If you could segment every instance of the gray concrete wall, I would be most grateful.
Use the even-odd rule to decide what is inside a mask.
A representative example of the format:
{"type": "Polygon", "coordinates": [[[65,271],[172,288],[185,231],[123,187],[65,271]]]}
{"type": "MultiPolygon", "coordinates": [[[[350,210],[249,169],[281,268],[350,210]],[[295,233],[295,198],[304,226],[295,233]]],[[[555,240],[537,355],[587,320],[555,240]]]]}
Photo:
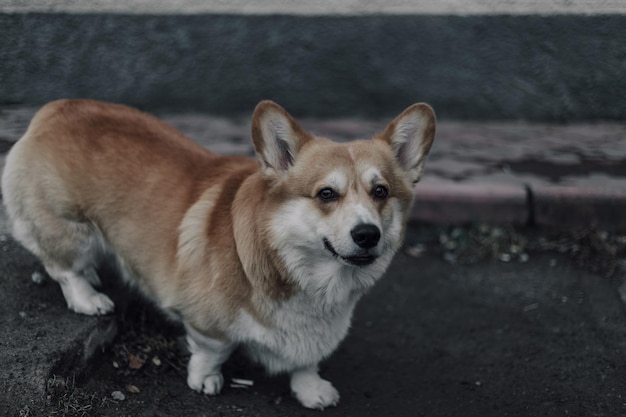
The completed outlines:
{"type": "Polygon", "coordinates": [[[521,119],[542,121],[623,120],[626,110],[626,14],[536,14],[500,15],[472,14],[383,14],[305,15],[184,13],[180,14],[113,13],[78,13],[74,11],[42,13],[7,8],[0,15],[0,104],[38,104],[61,97],[88,97],[126,103],[154,111],[194,110],[221,113],[249,113],[257,101],[270,97],[298,115],[328,116],[361,115],[372,117],[390,116],[415,101],[426,101],[434,105],[440,118],[478,120],[521,119]]]}

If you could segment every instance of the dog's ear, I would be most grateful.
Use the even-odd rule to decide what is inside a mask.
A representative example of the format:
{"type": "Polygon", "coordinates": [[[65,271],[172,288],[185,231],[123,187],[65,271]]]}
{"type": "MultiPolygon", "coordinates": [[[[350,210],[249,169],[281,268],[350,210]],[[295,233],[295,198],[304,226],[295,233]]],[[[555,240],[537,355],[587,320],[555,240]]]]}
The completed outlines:
{"type": "Polygon", "coordinates": [[[267,178],[276,178],[282,175],[290,168],[302,146],[312,138],[282,107],[271,101],[262,101],[256,106],[252,119],[251,134],[257,158],[261,164],[263,175],[267,178]]]}
{"type": "Polygon", "coordinates": [[[374,139],[386,141],[391,147],[400,165],[408,175],[412,183],[417,183],[419,180],[424,167],[424,162],[432,144],[435,134],[436,120],[434,111],[430,106],[424,103],[418,103],[409,107],[405,110],[389,124],[381,134],[374,139]]]}

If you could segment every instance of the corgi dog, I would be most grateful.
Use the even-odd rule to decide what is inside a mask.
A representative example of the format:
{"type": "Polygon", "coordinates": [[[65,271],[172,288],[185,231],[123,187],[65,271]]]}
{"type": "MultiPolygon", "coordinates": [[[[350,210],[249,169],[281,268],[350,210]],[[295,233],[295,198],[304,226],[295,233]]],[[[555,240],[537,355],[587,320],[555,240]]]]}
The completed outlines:
{"type": "Polygon", "coordinates": [[[113,259],[123,279],[133,284],[169,316],[183,323],[191,354],[187,382],[191,389],[210,395],[219,394],[224,382],[220,368],[237,346],[270,373],[290,373],[290,390],[304,407],[318,409],[336,405],[341,397],[331,383],[318,376],[318,363],[330,355],[347,334],[356,302],[384,273],[401,244],[413,196],[413,185],[419,181],[435,132],[435,114],[429,105],[418,103],[407,108],[373,139],[339,143],[306,132],[283,108],[271,101],[262,101],[252,113],[251,132],[256,158],[216,155],[154,117],[126,106],[86,100],[60,100],[45,105],[34,117],[23,137],[10,149],[2,177],[2,191],[13,237],[40,259],[48,275],[60,285],[69,309],[87,315],[102,315],[114,312],[114,302],[96,289],[101,282],[96,268],[103,259],[113,259]]]}

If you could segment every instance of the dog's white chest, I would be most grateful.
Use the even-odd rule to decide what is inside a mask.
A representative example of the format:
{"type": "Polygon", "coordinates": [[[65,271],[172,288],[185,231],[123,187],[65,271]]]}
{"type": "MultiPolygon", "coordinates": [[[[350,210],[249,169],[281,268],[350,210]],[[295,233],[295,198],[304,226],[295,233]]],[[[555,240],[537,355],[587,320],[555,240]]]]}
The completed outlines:
{"type": "Polygon", "coordinates": [[[235,330],[248,355],[254,360],[264,365],[269,372],[274,373],[287,371],[315,364],[329,355],[345,337],[350,325],[353,310],[357,300],[356,295],[353,300],[349,300],[345,304],[336,307],[331,311],[322,311],[303,297],[297,297],[285,302],[273,316],[273,324],[270,328],[263,326],[247,313],[242,311],[235,325],[235,330]]]}

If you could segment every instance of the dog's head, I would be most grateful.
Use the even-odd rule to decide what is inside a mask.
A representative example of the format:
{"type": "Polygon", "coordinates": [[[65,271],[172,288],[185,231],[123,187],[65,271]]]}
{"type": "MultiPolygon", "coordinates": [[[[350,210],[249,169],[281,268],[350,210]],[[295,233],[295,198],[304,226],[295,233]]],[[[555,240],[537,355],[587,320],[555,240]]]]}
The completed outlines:
{"type": "Polygon", "coordinates": [[[268,208],[270,214],[267,227],[268,241],[284,263],[292,278],[301,286],[319,292],[335,291],[330,288],[336,286],[349,291],[368,287],[382,275],[402,241],[406,222],[413,195],[413,185],[419,181],[435,132],[435,118],[433,110],[423,102],[409,107],[388,125],[381,134],[372,139],[338,143],[309,134],[281,107],[270,101],[263,101],[257,107],[252,118],[252,136],[257,157],[269,189],[268,208]]]}

